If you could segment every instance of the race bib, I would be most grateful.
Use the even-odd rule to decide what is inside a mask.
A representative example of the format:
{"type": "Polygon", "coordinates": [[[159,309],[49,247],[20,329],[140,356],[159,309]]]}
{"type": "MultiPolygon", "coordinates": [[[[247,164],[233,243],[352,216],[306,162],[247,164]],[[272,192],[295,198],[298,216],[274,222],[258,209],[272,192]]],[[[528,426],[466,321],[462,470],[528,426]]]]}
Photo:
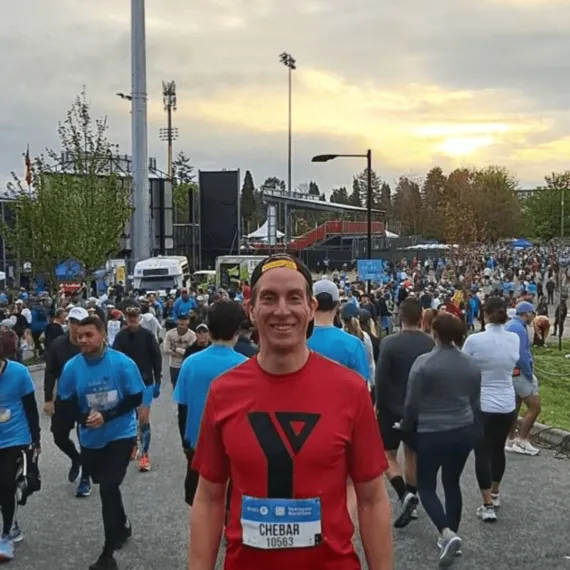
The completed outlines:
{"type": "Polygon", "coordinates": [[[0,408],[0,423],[5,423],[9,421],[11,417],[11,410],[7,408],[0,408]]]}
{"type": "Polygon", "coordinates": [[[111,390],[109,391],[105,391],[93,393],[88,393],[86,396],[88,406],[91,410],[101,412],[114,408],[117,404],[119,400],[118,391],[116,390],[111,390]]]}
{"type": "Polygon", "coordinates": [[[320,499],[261,499],[245,496],[242,499],[241,523],[243,544],[254,548],[270,550],[313,547],[321,543],[322,539],[321,514],[321,506],[320,499]]]}

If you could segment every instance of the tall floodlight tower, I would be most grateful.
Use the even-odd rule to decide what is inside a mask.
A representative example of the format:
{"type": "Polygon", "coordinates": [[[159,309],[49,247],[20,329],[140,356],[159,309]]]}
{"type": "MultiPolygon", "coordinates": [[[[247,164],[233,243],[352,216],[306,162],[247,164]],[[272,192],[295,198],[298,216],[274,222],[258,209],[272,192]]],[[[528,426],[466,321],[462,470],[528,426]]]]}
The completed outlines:
{"type": "Polygon", "coordinates": [[[168,177],[172,180],[172,164],[173,160],[172,145],[173,141],[177,139],[178,135],[178,129],[172,127],[172,114],[177,108],[176,85],[175,81],[165,82],[163,80],[163,96],[164,108],[167,114],[167,127],[159,129],[159,134],[160,140],[167,142],[167,167],[168,177]]]}
{"type": "Polygon", "coordinates": [[[145,0],[131,0],[131,47],[132,87],[132,192],[134,209],[131,240],[132,244],[132,258],[133,264],[151,256],[151,219],[148,156],[147,123],[146,57],[145,18],[145,0]]]}

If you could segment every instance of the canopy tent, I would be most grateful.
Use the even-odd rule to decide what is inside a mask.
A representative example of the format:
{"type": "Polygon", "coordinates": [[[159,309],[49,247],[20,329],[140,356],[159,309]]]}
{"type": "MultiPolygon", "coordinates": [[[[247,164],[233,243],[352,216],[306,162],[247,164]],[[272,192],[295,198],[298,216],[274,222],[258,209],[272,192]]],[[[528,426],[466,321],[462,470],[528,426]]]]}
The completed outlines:
{"type": "MultiPolygon", "coordinates": [[[[270,238],[269,231],[269,224],[267,219],[265,223],[253,232],[247,235],[247,239],[257,239],[266,240],[270,238]]],[[[276,238],[284,238],[284,233],[276,229],[276,238]]]]}
{"type": "Polygon", "coordinates": [[[389,239],[397,238],[401,236],[387,230],[385,232],[385,237],[389,239]]]}
{"type": "Polygon", "coordinates": [[[512,240],[511,247],[518,248],[524,248],[531,247],[532,245],[529,241],[523,238],[512,240]]]}

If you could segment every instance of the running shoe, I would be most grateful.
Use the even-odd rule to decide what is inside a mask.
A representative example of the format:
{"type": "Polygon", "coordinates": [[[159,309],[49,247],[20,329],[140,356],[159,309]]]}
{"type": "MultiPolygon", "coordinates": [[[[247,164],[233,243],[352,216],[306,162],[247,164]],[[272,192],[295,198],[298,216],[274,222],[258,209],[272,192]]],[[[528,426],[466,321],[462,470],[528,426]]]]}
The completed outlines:
{"type": "Polygon", "coordinates": [[[12,539],[8,536],[3,536],[0,540],[0,563],[8,562],[14,559],[14,543],[12,539]]]}
{"type": "Polygon", "coordinates": [[[528,440],[517,440],[513,445],[513,451],[516,453],[531,456],[535,456],[539,454],[540,450],[532,445],[528,440]]]}
{"type": "Polygon", "coordinates": [[[515,439],[507,439],[506,442],[505,447],[505,451],[510,452],[514,452],[514,444],[519,440],[515,439]]]}
{"type": "Polygon", "coordinates": [[[418,520],[419,517],[418,510],[416,507],[412,512],[411,515],[411,519],[414,520],[418,520]]]}
{"type": "Polygon", "coordinates": [[[24,535],[19,526],[17,520],[15,520],[9,534],[10,537],[14,543],[18,543],[22,541],[24,539],[24,535]]]}
{"type": "Polygon", "coordinates": [[[115,546],[115,550],[119,550],[123,548],[132,535],[132,527],[130,521],[127,519],[125,526],[123,528],[120,538],[116,541],[115,546]]]}
{"type": "MultiPolygon", "coordinates": [[[[442,537],[438,537],[437,543],[437,547],[441,550],[443,547],[443,539],[442,537]]],[[[461,557],[462,556],[462,552],[461,547],[458,551],[457,549],[456,555],[457,557],[461,557]]]]}
{"type": "MultiPolygon", "coordinates": [[[[456,558],[458,557],[458,553],[461,549],[462,541],[460,537],[455,535],[447,539],[441,539],[441,550],[439,560],[439,567],[445,568],[450,567],[454,563],[456,558]]],[[[439,540],[438,545],[439,547],[439,540]]]]}
{"type": "Polygon", "coordinates": [[[402,510],[400,514],[394,523],[394,528],[403,528],[409,525],[412,519],[412,515],[417,506],[419,501],[417,496],[411,493],[407,493],[402,502],[402,510]]]}
{"type": "Polygon", "coordinates": [[[112,553],[110,554],[103,552],[96,562],[89,566],[89,570],[118,570],[118,566],[116,561],[112,553]]]}
{"type": "Polygon", "coordinates": [[[79,484],[76,491],[76,497],[79,498],[85,498],[90,496],[92,488],[91,483],[89,479],[82,479],[79,484]]]}
{"type": "Polygon", "coordinates": [[[492,523],[497,522],[497,518],[494,506],[490,505],[482,505],[478,507],[476,513],[478,518],[485,522],[492,523]]]}
{"type": "Polygon", "coordinates": [[[492,493],[491,498],[492,496],[492,502],[495,509],[496,509],[500,508],[501,504],[499,493],[492,493]]]}
{"type": "Polygon", "coordinates": [[[147,454],[143,454],[140,458],[138,468],[140,472],[146,472],[150,471],[150,462],[147,454]]]}
{"type": "Polygon", "coordinates": [[[72,464],[68,474],[68,482],[73,483],[79,478],[81,470],[81,463],[79,462],[72,462],[72,464]]]}

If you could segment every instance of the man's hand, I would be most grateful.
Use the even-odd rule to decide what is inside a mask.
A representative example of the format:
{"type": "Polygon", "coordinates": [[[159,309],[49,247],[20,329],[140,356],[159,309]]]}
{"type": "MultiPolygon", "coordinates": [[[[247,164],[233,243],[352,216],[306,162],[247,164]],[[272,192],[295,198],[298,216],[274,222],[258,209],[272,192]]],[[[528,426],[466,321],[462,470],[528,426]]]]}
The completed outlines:
{"type": "Polygon", "coordinates": [[[99,427],[104,424],[104,418],[100,412],[91,411],[84,425],[88,428],[95,428],[99,427]]]}
{"type": "Polygon", "coordinates": [[[52,417],[54,414],[54,402],[52,401],[50,402],[45,402],[44,405],[43,409],[46,416],[52,417]]]}
{"type": "Polygon", "coordinates": [[[161,385],[156,383],[155,383],[153,387],[153,396],[155,399],[159,398],[160,394],[161,385]]]}
{"type": "Polygon", "coordinates": [[[176,354],[182,356],[184,356],[185,352],[185,349],[179,347],[175,349],[176,354]]]}

